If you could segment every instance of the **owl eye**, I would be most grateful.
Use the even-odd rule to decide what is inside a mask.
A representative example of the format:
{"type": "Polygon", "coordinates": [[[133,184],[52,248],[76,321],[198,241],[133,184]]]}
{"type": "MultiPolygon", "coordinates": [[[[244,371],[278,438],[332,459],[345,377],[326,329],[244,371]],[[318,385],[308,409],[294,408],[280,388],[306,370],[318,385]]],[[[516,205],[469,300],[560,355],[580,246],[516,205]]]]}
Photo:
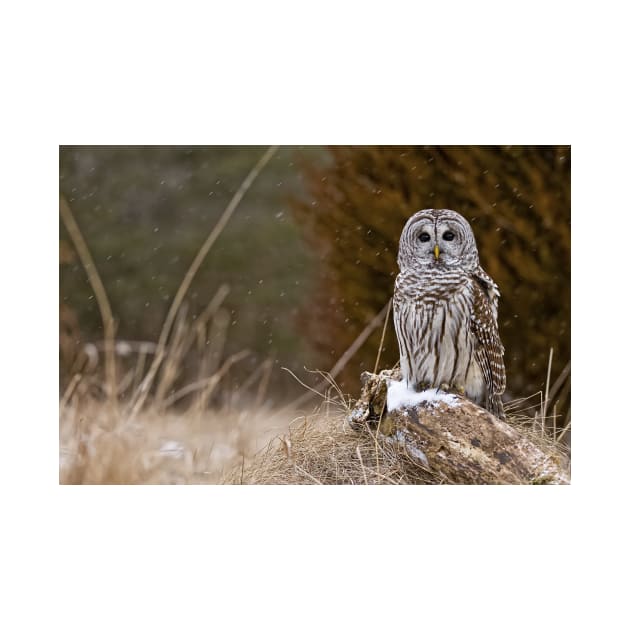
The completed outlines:
{"type": "Polygon", "coordinates": [[[424,232],[422,232],[419,236],[419,240],[422,242],[427,242],[430,240],[430,236],[428,233],[424,232]]]}
{"type": "Polygon", "coordinates": [[[443,235],[443,239],[446,241],[451,241],[453,240],[455,236],[453,232],[451,231],[446,231],[443,235]]]}

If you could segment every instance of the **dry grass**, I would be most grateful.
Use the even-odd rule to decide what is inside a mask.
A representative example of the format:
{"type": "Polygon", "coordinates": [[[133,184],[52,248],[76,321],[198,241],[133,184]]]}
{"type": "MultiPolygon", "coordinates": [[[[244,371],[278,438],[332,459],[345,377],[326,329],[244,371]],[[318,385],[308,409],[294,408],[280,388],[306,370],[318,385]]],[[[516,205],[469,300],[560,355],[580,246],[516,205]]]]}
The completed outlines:
{"type": "Polygon", "coordinates": [[[385,443],[367,430],[355,431],[344,422],[345,411],[325,405],[323,410],[314,415],[300,418],[293,422],[285,435],[276,438],[248,464],[241,469],[234,469],[222,479],[222,483],[241,484],[337,484],[350,485],[373,484],[433,484],[441,482],[410,458],[403,447],[393,442],[385,443]]]}
{"type": "Polygon", "coordinates": [[[60,425],[60,484],[391,484],[434,483],[439,482],[406,456],[404,449],[395,444],[384,444],[366,431],[356,432],[343,423],[344,411],[329,403],[317,413],[293,419],[288,415],[276,416],[269,408],[254,412],[230,410],[210,411],[200,414],[146,410],[132,419],[130,414],[116,414],[105,401],[85,400],[80,404],[66,406],[62,411],[60,425]]]}
{"type": "MultiPolygon", "coordinates": [[[[377,437],[367,425],[359,430],[351,429],[344,420],[349,410],[346,402],[330,398],[330,393],[320,410],[310,415],[296,418],[285,412],[280,415],[267,408],[207,410],[203,412],[149,409],[132,418],[130,414],[118,413],[105,401],[90,399],[76,400],[62,408],[60,427],[60,483],[71,484],[323,484],[420,484],[431,485],[445,482],[410,458],[403,445],[377,437]]],[[[520,419],[508,418],[508,422],[542,448],[567,452],[563,446],[531,425],[523,424],[520,419]]]]}
{"type": "Polygon", "coordinates": [[[242,463],[275,435],[286,428],[293,418],[288,408],[276,414],[265,401],[272,362],[263,361],[239,387],[225,387],[225,379],[234,365],[249,355],[246,350],[224,358],[223,349],[228,328],[216,324],[223,320],[221,306],[226,290],[221,288],[201,317],[192,322],[187,319],[185,308],[181,309],[155,379],[150,397],[139,410],[134,404],[156,349],[155,344],[118,341],[114,344],[118,379],[113,389],[103,374],[100,347],[90,343],[84,348],[85,360],[78,363],[81,368],[70,381],[60,403],[60,483],[217,483],[227,467],[242,463]],[[195,345],[204,350],[191,383],[183,377],[186,358],[195,345]],[[116,391],[119,398],[112,403],[111,391],[116,391]]]}
{"type": "Polygon", "coordinates": [[[571,361],[567,363],[555,381],[551,383],[550,378],[553,355],[553,347],[550,351],[545,389],[528,397],[513,400],[505,404],[505,409],[508,416],[507,420],[522,432],[526,432],[532,440],[543,445],[554,445],[564,452],[570,452],[571,425],[571,407],[570,402],[571,380],[571,361]]]}
{"type": "Polygon", "coordinates": [[[60,423],[60,466],[59,479],[61,484],[188,484],[219,483],[228,471],[245,463],[273,437],[286,429],[291,419],[289,416],[277,416],[264,407],[256,412],[225,408],[221,410],[207,410],[201,413],[193,412],[161,411],[149,408],[133,418],[129,413],[117,414],[107,402],[88,399],[62,407],[60,423]]]}

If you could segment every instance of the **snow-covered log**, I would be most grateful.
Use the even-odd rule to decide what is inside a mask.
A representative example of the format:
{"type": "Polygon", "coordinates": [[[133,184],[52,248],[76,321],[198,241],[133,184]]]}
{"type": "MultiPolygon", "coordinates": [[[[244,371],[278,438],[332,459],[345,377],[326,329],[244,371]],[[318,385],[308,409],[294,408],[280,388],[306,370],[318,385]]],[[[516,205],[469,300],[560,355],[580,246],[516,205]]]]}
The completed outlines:
{"type": "Polygon", "coordinates": [[[364,372],[362,376],[363,390],[360,398],[348,415],[348,423],[357,430],[367,429],[378,432],[378,439],[399,442],[411,458],[447,483],[468,484],[570,484],[570,471],[568,459],[554,444],[534,439],[531,431],[521,431],[460,395],[434,390],[411,393],[400,379],[399,371],[385,370],[378,374],[364,372]]]}

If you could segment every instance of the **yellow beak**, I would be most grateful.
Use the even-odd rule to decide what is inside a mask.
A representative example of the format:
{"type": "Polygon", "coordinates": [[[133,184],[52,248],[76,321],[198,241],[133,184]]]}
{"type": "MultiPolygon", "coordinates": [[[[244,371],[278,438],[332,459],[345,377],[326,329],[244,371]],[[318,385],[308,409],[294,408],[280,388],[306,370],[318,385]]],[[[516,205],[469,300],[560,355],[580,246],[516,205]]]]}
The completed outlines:
{"type": "Polygon", "coordinates": [[[436,260],[439,258],[440,252],[438,245],[436,244],[433,251],[434,251],[435,258],[436,260]]]}

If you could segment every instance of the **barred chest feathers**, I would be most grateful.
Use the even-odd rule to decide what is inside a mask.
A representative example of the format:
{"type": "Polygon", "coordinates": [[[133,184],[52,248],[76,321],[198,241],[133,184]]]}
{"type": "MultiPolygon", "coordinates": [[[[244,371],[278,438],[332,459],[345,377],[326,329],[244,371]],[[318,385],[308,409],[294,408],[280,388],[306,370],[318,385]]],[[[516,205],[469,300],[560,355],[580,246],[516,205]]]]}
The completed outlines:
{"type": "Polygon", "coordinates": [[[396,289],[394,297],[394,322],[399,343],[401,369],[403,377],[409,386],[417,390],[436,387],[447,387],[458,390],[480,405],[486,396],[485,381],[480,367],[475,357],[475,338],[468,318],[473,311],[473,280],[469,275],[458,269],[445,269],[431,274],[425,274],[412,271],[401,272],[396,279],[396,289]]]}

